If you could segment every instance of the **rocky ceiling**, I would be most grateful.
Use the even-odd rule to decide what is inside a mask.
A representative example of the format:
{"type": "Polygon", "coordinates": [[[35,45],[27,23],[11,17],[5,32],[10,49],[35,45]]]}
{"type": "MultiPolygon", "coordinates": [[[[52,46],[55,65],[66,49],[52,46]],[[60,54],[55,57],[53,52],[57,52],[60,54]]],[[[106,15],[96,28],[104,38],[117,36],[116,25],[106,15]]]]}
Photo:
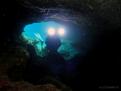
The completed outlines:
{"type": "Polygon", "coordinates": [[[110,22],[112,24],[116,26],[120,26],[121,22],[121,1],[119,0],[16,0],[23,5],[25,7],[33,9],[34,11],[47,13],[53,11],[58,11],[55,9],[60,8],[61,10],[66,9],[73,11],[75,11],[79,12],[83,14],[84,13],[89,14],[87,15],[95,14],[110,22]]]}

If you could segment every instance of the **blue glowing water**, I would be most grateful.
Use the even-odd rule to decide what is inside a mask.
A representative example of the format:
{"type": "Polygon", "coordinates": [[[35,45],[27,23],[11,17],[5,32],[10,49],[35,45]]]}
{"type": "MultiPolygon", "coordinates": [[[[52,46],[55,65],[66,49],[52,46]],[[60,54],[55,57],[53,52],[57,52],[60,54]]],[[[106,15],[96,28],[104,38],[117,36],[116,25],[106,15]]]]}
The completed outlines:
{"type": "MultiPolygon", "coordinates": [[[[37,53],[37,55],[41,56],[41,57],[45,55],[44,53],[46,53],[45,50],[46,46],[45,41],[48,34],[47,35],[48,31],[48,28],[52,27],[53,28],[57,29],[62,27],[66,27],[61,24],[53,21],[49,21],[47,22],[42,22],[29,24],[25,26],[22,33],[22,38],[23,36],[24,40],[28,41],[28,43],[34,46],[37,53]]],[[[68,60],[72,58],[77,54],[80,52],[75,48],[71,45],[74,43],[75,43],[75,41],[80,39],[79,36],[81,35],[77,36],[79,34],[79,33],[76,34],[76,30],[72,31],[71,30],[71,29],[69,30],[71,31],[70,34],[68,30],[67,32],[67,28],[66,31],[68,34],[67,33],[66,37],[60,37],[61,43],[62,41],[60,48],[59,46],[58,52],[61,54],[65,54],[65,56],[62,56],[67,60],[68,60]],[[76,35],[76,36],[76,37],[72,37],[74,36],[76,35]],[[77,39],[75,38],[77,37],[77,39]],[[66,56],[67,55],[69,56],[66,56]]]]}
{"type": "Polygon", "coordinates": [[[24,29],[23,36],[27,36],[27,37],[32,40],[41,39],[39,40],[45,41],[47,34],[47,32],[48,28],[52,27],[56,29],[62,26],[62,25],[57,23],[53,21],[49,21],[47,22],[35,23],[28,25],[26,25],[24,29]]]}

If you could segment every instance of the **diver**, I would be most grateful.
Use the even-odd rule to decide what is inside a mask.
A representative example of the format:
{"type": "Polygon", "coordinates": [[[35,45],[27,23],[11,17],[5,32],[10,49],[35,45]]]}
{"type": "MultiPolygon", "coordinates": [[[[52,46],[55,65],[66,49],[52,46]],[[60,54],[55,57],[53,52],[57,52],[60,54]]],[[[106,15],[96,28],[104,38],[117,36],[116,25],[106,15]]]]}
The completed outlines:
{"type": "Polygon", "coordinates": [[[48,53],[46,57],[45,56],[45,60],[44,64],[47,65],[48,69],[49,73],[50,71],[50,76],[51,76],[58,80],[62,80],[65,68],[65,61],[63,57],[57,52],[59,51],[57,51],[61,44],[60,38],[56,35],[52,36],[47,36],[45,43],[46,43],[46,47],[48,51],[48,53]]]}

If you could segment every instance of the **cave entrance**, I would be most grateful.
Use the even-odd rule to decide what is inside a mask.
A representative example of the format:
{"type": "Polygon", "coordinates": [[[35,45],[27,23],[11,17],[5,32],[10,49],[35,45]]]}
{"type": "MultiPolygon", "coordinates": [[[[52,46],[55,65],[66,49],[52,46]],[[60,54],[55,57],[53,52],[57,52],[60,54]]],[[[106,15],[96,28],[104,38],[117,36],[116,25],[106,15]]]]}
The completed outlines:
{"type": "MultiPolygon", "coordinates": [[[[26,42],[27,43],[31,45],[35,48],[36,52],[37,55],[41,57],[42,57],[46,56],[47,52],[46,43],[45,43],[47,36],[55,36],[55,35],[59,36],[59,37],[61,41],[61,45],[58,49],[58,53],[59,53],[63,56],[65,60],[68,60],[75,56],[75,55],[79,53],[76,48],[75,48],[71,45],[76,42],[73,41],[75,41],[73,36],[72,35],[76,36],[75,35],[76,31],[77,30],[71,31],[72,30],[67,27],[69,26],[65,26],[61,23],[59,23],[55,21],[41,21],[43,22],[39,22],[25,25],[25,28],[24,26],[23,30],[22,34],[21,34],[23,38],[26,42]]],[[[79,33],[76,34],[76,35],[77,36],[79,33]]]]}

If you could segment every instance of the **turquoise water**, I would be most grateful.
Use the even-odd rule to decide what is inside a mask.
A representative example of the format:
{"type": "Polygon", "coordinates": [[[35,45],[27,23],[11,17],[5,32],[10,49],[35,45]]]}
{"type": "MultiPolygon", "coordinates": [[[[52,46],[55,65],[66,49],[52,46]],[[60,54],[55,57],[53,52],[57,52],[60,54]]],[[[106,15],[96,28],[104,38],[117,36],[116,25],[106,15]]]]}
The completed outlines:
{"type": "MultiPolygon", "coordinates": [[[[23,36],[24,40],[27,40],[29,44],[33,45],[35,48],[37,55],[41,56],[42,57],[46,55],[46,46],[45,41],[48,34],[48,30],[49,28],[53,28],[57,31],[60,28],[65,28],[66,35],[60,37],[61,42],[61,46],[58,48],[58,52],[67,60],[71,59],[72,58],[80,52],[75,48],[71,45],[76,42],[74,41],[80,38],[75,39],[73,36],[75,36],[75,29],[74,32],[70,30],[73,33],[69,34],[69,29],[67,28],[63,25],[59,23],[52,21],[50,21],[46,22],[42,22],[29,24],[25,26],[22,33],[22,38],[23,36]]],[[[78,32],[77,34],[79,34],[78,32]]]]}

